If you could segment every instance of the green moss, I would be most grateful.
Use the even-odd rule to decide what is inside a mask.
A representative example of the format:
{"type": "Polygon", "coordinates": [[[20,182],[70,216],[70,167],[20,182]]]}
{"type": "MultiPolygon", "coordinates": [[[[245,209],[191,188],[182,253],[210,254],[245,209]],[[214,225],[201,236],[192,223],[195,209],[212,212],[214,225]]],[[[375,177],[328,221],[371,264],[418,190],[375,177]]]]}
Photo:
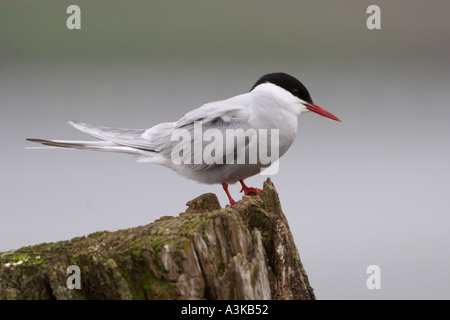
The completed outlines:
{"type": "Polygon", "coordinates": [[[45,265],[44,261],[45,260],[41,258],[39,259],[31,259],[27,262],[30,264],[35,265],[45,265]]]}
{"type": "Polygon", "coordinates": [[[10,259],[10,262],[15,263],[20,262],[18,261],[24,260],[30,257],[29,256],[28,254],[21,254],[16,256],[15,256],[10,259]]]}
{"type": "Polygon", "coordinates": [[[128,251],[131,256],[138,258],[140,258],[142,254],[141,247],[139,246],[132,246],[134,247],[130,247],[128,251]]]}
{"type": "Polygon", "coordinates": [[[155,251],[159,253],[166,244],[170,243],[171,240],[170,237],[164,236],[159,236],[161,237],[156,236],[151,239],[150,239],[149,243],[155,251]]]}
{"type": "Polygon", "coordinates": [[[251,279],[252,285],[259,277],[260,271],[258,262],[257,264],[254,265],[251,271],[251,279]]]}
{"type": "Polygon", "coordinates": [[[184,242],[184,250],[186,254],[189,254],[189,243],[191,243],[187,240],[185,241],[184,242]]]}
{"type": "Polygon", "coordinates": [[[206,221],[203,225],[203,227],[201,231],[202,237],[204,241],[208,247],[211,245],[210,241],[208,237],[208,233],[207,231],[208,229],[206,227],[206,221]]]}
{"type": "MultiPolygon", "coordinates": [[[[136,251],[132,250],[131,249],[132,255],[127,258],[121,254],[118,254],[112,257],[116,262],[121,274],[124,278],[128,286],[128,289],[133,299],[137,300],[150,299],[172,299],[176,294],[174,287],[174,282],[164,279],[159,279],[153,272],[148,263],[147,259],[142,256],[136,256],[136,251]]],[[[163,267],[156,262],[156,266],[159,271],[163,272],[163,267]]],[[[154,251],[150,251],[150,255],[154,255],[154,251]]],[[[156,259],[150,259],[154,261],[156,259]]]]}
{"type": "Polygon", "coordinates": [[[97,239],[101,237],[110,233],[109,231],[98,231],[100,232],[95,232],[88,235],[87,237],[90,238],[97,239]]]}
{"type": "Polygon", "coordinates": [[[31,257],[48,255],[49,253],[53,254],[53,250],[54,244],[52,243],[43,243],[38,245],[23,247],[15,251],[22,254],[26,254],[31,257]]]}

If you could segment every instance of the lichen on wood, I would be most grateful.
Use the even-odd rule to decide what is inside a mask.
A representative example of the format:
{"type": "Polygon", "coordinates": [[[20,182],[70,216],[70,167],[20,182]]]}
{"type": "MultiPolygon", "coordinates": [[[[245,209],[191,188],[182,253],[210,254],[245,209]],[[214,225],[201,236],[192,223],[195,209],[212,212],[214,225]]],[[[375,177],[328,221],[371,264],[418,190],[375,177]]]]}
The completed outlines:
{"type": "Polygon", "coordinates": [[[113,232],[103,231],[70,240],[25,247],[0,254],[0,299],[316,299],[302,264],[285,216],[282,211],[278,195],[269,178],[264,184],[264,191],[257,196],[246,196],[233,207],[222,208],[215,194],[205,194],[189,202],[187,211],[175,217],[165,216],[148,225],[113,232]],[[66,283],[68,276],[66,270],[69,265],[80,266],[81,289],[68,289],[66,283]]]}

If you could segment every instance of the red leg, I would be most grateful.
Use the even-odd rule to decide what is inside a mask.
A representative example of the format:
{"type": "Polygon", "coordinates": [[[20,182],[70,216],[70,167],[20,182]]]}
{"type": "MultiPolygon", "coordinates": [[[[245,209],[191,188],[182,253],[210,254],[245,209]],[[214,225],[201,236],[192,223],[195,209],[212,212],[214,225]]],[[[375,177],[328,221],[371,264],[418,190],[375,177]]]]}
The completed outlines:
{"type": "Polygon", "coordinates": [[[256,188],[254,188],[250,187],[250,188],[246,186],[243,180],[239,180],[242,186],[242,188],[240,192],[244,192],[245,195],[248,195],[249,193],[253,193],[257,195],[264,190],[256,188]]]}
{"type": "Polygon", "coordinates": [[[227,195],[228,198],[231,206],[234,206],[236,203],[231,196],[228,190],[228,184],[224,183],[222,183],[222,186],[227,195]]]}

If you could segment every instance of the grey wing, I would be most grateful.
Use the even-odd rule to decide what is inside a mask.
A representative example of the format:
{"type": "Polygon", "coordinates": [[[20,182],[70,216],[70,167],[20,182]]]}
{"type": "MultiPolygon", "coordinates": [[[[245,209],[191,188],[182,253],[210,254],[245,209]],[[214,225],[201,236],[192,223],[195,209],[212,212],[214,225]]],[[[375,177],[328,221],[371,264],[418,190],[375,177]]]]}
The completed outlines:
{"type": "MultiPolygon", "coordinates": [[[[189,144],[187,149],[192,151],[189,156],[183,155],[183,159],[190,158],[190,163],[184,164],[194,170],[206,170],[222,164],[216,163],[195,163],[194,158],[194,151],[198,142],[194,139],[195,135],[196,122],[201,123],[202,137],[204,133],[211,129],[223,137],[223,159],[225,159],[227,154],[231,153],[235,156],[236,152],[234,147],[231,149],[226,147],[225,143],[226,129],[243,129],[245,132],[248,128],[248,120],[250,115],[248,110],[243,104],[239,105],[234,103],[230,103],[226,100],[217,102],[209,103],[188,113],[178,121],[174,123],[174,130],[169,138],[162,144],[158,146],[158,150],[165,158],[170,159],[172,155],[172,151],[177,145],[178,149],[182,149],[184,144],[189,144]],[[189,139],[179,139],[179,135],[177,129],[183,130],[189,133],[189,139]]],[[[207,145],[212,141],[204,141],[203,139],[199,142],[202,144],[199,148],[203,151],[207,145]]]]}
{"type": "MultiPolygon", "coordinates": [[[[238,95],[237,97],[222,101],[209,103],[188,113],[177,122],[166,123],[162,123],[149,129],[133,129],[113,128],[96,126],[74,121],[68,121],[72,126],[81,131],[97,138],[114,143],[118,145],[159,153],[166,159],[171,159],[172,149],[181,142],[172,136],[176,129],[184,129],[191,133],[191,138],[194,139],[194,126],[196,121],[202,121],[203,130],[212,129],[217,129],[221,131],[224,137],[226,129],[233,128],[245,128],[249,117],[248,109],[241,104],[234,103],[236,98],[241,99],[238,95]]],[[[193,169],[202,169],[211,168],[212,165],[197,164],[192,164],[193,169]]],[[[184,143],[193,144],[195,140],[184,141],[184,143]]]]}
{"type": "Polygon", "coordinates": [[[183,127],[187,125],[192,125],[196,121],[201,121],[206,124],[215,121],[219,119],[226,123],[232,121],[247,121],[249,116],[248,109],[241,104],[237,104],[228,102],[228,100],[205,104],[201,107],[196,109],[189,112],[178,121],[175,123],[175,127],[179,128],[183,127]]]}
{"type": "Polygon", "coordinates": [[[155,133],[159,133],[161,135],[170,136],[170,132],[173,127],[173,123],[164,123],[149,129],[131,129],[113,128],[96,126],[74,121],[68,121],[72,126],[81,131],[95,137],[103,140],[112,142],[119,145],[130,147],[143,150],[157,152],[159,140],[155,137],[155,133]],[[147,132],[153,130],[153,134],[146,134],[147,132]]]}

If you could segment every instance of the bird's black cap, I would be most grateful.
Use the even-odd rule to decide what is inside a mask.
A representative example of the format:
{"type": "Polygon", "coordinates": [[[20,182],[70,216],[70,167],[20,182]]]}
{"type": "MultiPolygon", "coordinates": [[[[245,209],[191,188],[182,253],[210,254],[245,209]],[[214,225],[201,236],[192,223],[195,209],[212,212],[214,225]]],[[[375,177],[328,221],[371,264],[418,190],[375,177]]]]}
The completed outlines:
{"type": "Polygon", "coordinates": [[[280,87],[290,92],[290,93],[308,103],[313,104],[313,101],[308,91],[304,85],[300,81],[294,77],[285,73],[280,72],[278,73],[273,73],[267,74],[263,76],[255,83],[250,91],[251,91],[256,87],[261,84],[266,83],[271,83],[280,87]]]}

